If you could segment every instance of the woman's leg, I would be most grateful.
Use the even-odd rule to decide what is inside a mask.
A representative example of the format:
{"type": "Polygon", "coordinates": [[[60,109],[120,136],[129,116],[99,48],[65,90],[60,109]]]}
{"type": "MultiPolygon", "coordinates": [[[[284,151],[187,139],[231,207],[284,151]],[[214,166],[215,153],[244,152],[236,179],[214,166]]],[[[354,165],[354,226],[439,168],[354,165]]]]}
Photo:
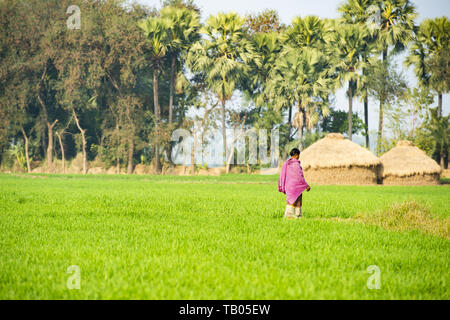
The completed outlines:
{"type": "Polygon", "coordinates": [[[289,219],[290,218],[294,218],[295,214],[295,208],[293,203],[292,205],[288,203],[286,204],[285,217],[289,219]]]}
{"type": "Polygon", "coordinates": [[[295,217],[297,218],[301,218],[302,216],[302,209],[301,211],[302,203],[302,193],[297,199],[294,204],[295,210],[295,217]]]}

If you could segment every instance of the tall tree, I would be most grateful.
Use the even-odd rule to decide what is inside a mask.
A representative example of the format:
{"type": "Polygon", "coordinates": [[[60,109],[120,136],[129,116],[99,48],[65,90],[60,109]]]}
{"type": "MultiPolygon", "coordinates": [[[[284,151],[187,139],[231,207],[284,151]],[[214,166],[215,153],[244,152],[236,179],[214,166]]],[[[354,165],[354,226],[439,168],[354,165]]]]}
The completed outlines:
{"type": "Polygon", "coordinates": [[[160,75],[163,70],[163,64],[170,45],[170,38],[167,31],[169,27],[167,19],[163,19],[160,17],[151,17],[146,20],[139,23],[139,27],[143,30],[145,35],[148,40],[148,45],[146,48],[146,54],[147,54],[153,69],[153,85],[155,132],[155,143],[154,147],[155,151],[155,169],[156,173],[161,173],[160,144],[161,110],[159,102],[159,97],[160,75]]]}
{"type": "Polygon", "coordinates": [[[272,69],[275,65],[277,59],[282,49],[282,41],[280,35],[275,32],[267,33],[259,32],[250,37],[259,59],[258,61],[250,61],[250,66],[252,70],[251,74],[245,79],[247,83],[244,91],[249,99],[251,99],[258,107],[267,106],[268,100],[267,83],[272,69]]]}
{"type": "Polygon", "coordinates": [[[220,13],[215,16],[210,16],[202,30],[205,37],[200,41],[194,44],[191,48],[188,59],[188,64],[191,70],[196,73],[202,74],[207,84],[208,88],[216,94],[221,105],[223,146],[224,150],[224,159],[228,158],[227,146],[225,110],[226,102],[230,100],[235,90],[241,86],[250,69],[249,62],[260,64],[252,44],[249,40],[245,32],[244,25],[245,19],[233,12],[231,13],[220,13]]]}
{"type": "Polygon", "coordinates": [[[103,67],[108,80],[113,89],[115,101],[109,104],[120,114],[123,121],[121,129],[122,133],[126,135],[125,140],[126,144],[127,174],[133,173],[134,167],[133,161],[136,149],[137,135],[140,120],[143,116],[143,104],[137,90],[137,83],[140,72],[148,66],[145,60],[144,51],[145,40],[137,24],[140,15],[138,10],[128,11],[123,10],[120,6],[112,6],[108,11],[108,16],[103,18],[104,22],[105,45],[106,47],[103,67]]]}
{"type": "MultiPolygon", "coordinates": [[[[286,29],[285,25],[281,24],[277,11],[267,9],[257,14],[252,14],[247,16],[245,26],[261,63],[258,65],[251,62],[251,71],[244,87],[244,98],[250,103],[254,104],[255,108],[247,111],[246,126],[252,125],[255,128],[270,130],[277,124],[282,123],[283,119],[281,110],[276,110],[270,102],[267,87],[267,82],[271,71],[283,47],[284,43],[282,37],[282,33],[286,29]]],[[[288,117],[288,126],[282,130],[284,134],[281,139],[289,140],[292,127],[292,106],[289,106],[288,117]]],[[[248,171],[250,171],[249,164],[248,171]]]]}
{"type": "MultiPolygon", "coordinates": [[[[403,51],[413,38],[415,28],[414,21],[417,16],[414,5],[408,0],[384,0],[378,2],[380,13],[380,27],[377,33],[377,44],[382,56],[383,63],[386,64],[389,51],[391,48],[393,54],[403,51]]],[[[378,155],[381,151],[381,147],[383,136],[383,130],[384,110],[385,100],[383,99],[383,95],[380,95],[378,136],[377,147],[378,155]]]]}
{"type": "Polygon", "coordinates": [[[349,24],[359,25],[364,28],[367,28],[368,33],[365,41],[359,49],[358,53],[361,57],[365,65],[360,76],[360,85],[356,93],[364,103],[364,132],[366,143],[366,147],[370,148],[369,125],[369,101],[368,84],[370,80],[369,68],[367,66],[370,62],[370,60],[374,53],[374,47],[376,43],[376,32],[379,27],[377,24],[381,18],[378,14],[379,7],[376,4],[378,0],[348,0],[338,8],[344,21],[349,24]]]}
{"type": "MultiPolygon", "coordinates": [[[[323,57],[318,51],[324,52],[327,39],[333,29],[333,22],[326,19],[321,19],[316,16],[307,16],[305,17],[296,17],[292,20],[292,24],[281,34],[281,40],[285,45],[285,51],[280,55],[287,57],[285,54],[292,49],[298,51],[299,56],[293,60],[299,58],[298,62],[313,55],[323,57]],[[303,53],[305,49],[309,52],[303,53]],[[310,49],[318,49],[316,50],[308,50],[310,49]]],[[[304,129],[312,129],[313,123],[317,123],[320,113],[327,117],[328,109],[323,103],[327,99],[326,95],[335,89],[335,84],[331,85],[330,78],[331,80],[330,64],[323,64],[316,70],[318,78],[323,82],[327,82],[330,87],[327,93],[324,91],[319,94],[318,102],[310,105],[306,101],[302,107],[302,101],[295,102],[289,98],[285,99],[281,96],[276,98],[278,107],[287,102],[289,122],[291,122],[291,117],[293,126],[297,128],[300,149],[302,146],[302,137],[304,129]],[[298,102],[297,111],[292,118],[292,111],[292,107],[298,102]]],[[[304,96],[314,96],[310,92],[304,96]]],[[[289,53],[288,55],[293,57],[294,53],[289,53]]],[[[281,66],[283,59],[280,59],[281,66]]],[[[319,83],[318,88],[322,85],[319,83]]],[[[313,67],[317,68],[317,64],[313,67]]]]}
{"type": "Polygon", "coordinates": [[[328,32],[332,26],[328,24],[326,20],[323,20],[316,16],[307,16],[302,18],[300,17],[295,17],[292,22],[291,26],[283,33],[283,37],[285,41],[293,47],[300,48],[306,47],[315,48],[321,48],[325,45],[326,39],[328,32]]]}
{"type": "MultiPolygon", "coordinates": [[[[63,106],[67,113],[66,117],[72,117],[79,133],[83,163],[82,171],[85,175],[88,171],[88,144],[87,123],[89,118],[88,111],[97,107],[93,99],[95,87],[101,80],[98,72],[100,64],[105,61],[100,60],[101,54],[101,42],[97,36],[102,33],[102,24],[97,22],[101,12],[105,14],[105,6],[113,7],[113,3],[96,5],[91,3],[81,4],[81,10],[84,11],[81,30],[67,28],[65,19],[59,19],[55,21],[47,32],[46,43],[47,50],[58,72],[57,82],[55,82],[56,98],[59,105],[63,106]]],[[[58,120],[64,120],[59,117],[58,120]]]]}
{"type": "Polygon", "coordinates": [[[169,6],[163,8],[160,13],[161,18],[166,20],[167,24],[167,30],[169,37],[168,48],[168,52],[167,54],[170,58],[169,110],[168,120],[169,126],[172,122],[173,116],[173,106],[175,86],[175,78],[178,68],[177,64],[181,65],[182,61],[180,59],[182,55],[194,42],[199,40],[200,34],[199,35],[200,24],[198,12],[182,7],[169,6]]]}
{"type": "Polygon", "coordinates": [[[444,168],[444,159],[446,152],[448,155],[448,150],[450,143],[450,116],[441,116],[437,113],[439,112],[438,108],[431,108],[430,111],[430,117],[428,122],[427,127],[431,134],[434,139],[435,144],[439,152],[440,160],[440,165],[443,170],[444,168]]]}
{"type": "Polygon", "coordinates": [[[352,141],[353,98],[356,92],[361,86],[361,73],[364,68],[366,63],[362,58],[361,53],[366,45],[368,30],[360,24],[336,24],[335,29],[329,42],[327,48],[331,56],[334,60],[334,65],[339,76],[339,81],[348,83],[347,93],[349,106],[348,107],[348,138],[352,141]]]}
{"type": "Polygon", "coordinates": [[[66,21],[66,12],[68,5],[68,0],[49,0],[44,4],[38,1],[27,2],[23,9],[26,23],[27,41],[31,54],[27,63],[30,67],[29,71],[35,86],[35,96],[41,109],[41,118],[47,130],[47,141],[43,143],[46,147],[47,170],[52,171],[53,167],[54,139],[54,127],[58,121],[58,117],[64,112],[56,99],[56,90],[55,86],[57,82],[58,72],[53,59],[53,55],[51,39],[56,27],[66,21]]]}
{"type": "Polygon", "coordinates": [[[30,41],[36,35],[30,35],[23,31],[29,21],[26,17],[22,17],[23,13],[20,6],[19,1],[10,1],[3,2],[0,14],[1,28],[3,31],[0,37],[0,118],[2,122],[0,126],[3,133],[0,137],[0,143],[5,149],[9,147],[10,143],[16,143],[22,139],[14,139],[18,136],[23,138],[27,171],[31,173],[31,163],[29,147],[32,132],[35,128],[36,122],[28,111],[35,99],[35,91],[32,71],[30,61],[33,54],[37,47],[32,47],[30,41]],[[20,48],[23,50],[16,50],[20,48]]]}
{"type": "MultiPolygon", "coordinates": [[[[396,65],[391,62],[392,57],[390,57],[385,61],[381,61],[379,60],[370,65],[370,71],[371,77],[368,86],[370,95],[379,101],[383,101],[385,106],[388,107],[399,103],[403,98],[404,100],[407,85],[405,80],[403,74],[396,70],[396,65]]],[[[380,135],[382,138],[377,145],[377,155],[381,155],[385,151],[387,151],[386,142],[383,131],[384,129],[384,124],[380,128],[380,135]]]]}
{"type": "Polygon", "coordinates": [[[416,36],[410,48],[409,55],[405,61],[406,66],[413,66],[420,85],[434,91],[438,96],[438,104],[437,115],[442,117],[442,95],[450,91],[450,23],[447,17],[432,19],[427,19],[422,22],[416,33],[416,36]]]}
{"type": "Polygon", "coordinates": [[[302,134],[303,128],[310,128],[319,121],[319,117],[318,108],[326,117],[329,111],[327,104],[329,91],[334,89],[336,81],[332,73],[330,63],[324,54],[317,49],[307,47],[300,51],[295,48],[288,47],[283,50],[272,71],[267,85],[270,93],[270,98],[275,107],[280,108],[294,105],[298,107],[298,111],[294,118],[293,124],[298,130],[298,144],[300,149],[302,149],[302,134]]]}

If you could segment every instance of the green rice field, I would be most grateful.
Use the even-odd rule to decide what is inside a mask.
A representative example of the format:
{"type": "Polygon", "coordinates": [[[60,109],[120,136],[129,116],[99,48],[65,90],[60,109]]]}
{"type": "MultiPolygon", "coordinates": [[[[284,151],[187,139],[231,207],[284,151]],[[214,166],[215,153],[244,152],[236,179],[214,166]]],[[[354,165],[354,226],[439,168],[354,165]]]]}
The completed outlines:
{"type": "Polygon", "coordinates": [[[430,186],[314,186],[303,198],[303,218],[299,220],[284,220],[285,196],[277,191],[277,176],[245,175],[201,176],[88,175],[0,174],[0,299],[450,299],[450,241],[448,235],[448,223],[450,216],[450,185],[430,186]],[[371,216],[385,217],[397,204],[417,204],[419,212],[414,221],[408,216],[394,217],[399,222],[384,225],[367,222],[371,216]],[[80,289],[68,289],[69,266],[79,266],[80,289]],[[368,289],[369,266],[378,266],[380,289],[368,289]],[[410,223],[400,219],[410,219],[412,228],[399,228],[410,223]],[[431,225],[427,232],[421,229],[426,224],[431,225]],[[433,233],[436,225],[443,232],[433,233]],[[428,216],[421,216],[420,210],[428,212],[428,216]]]}

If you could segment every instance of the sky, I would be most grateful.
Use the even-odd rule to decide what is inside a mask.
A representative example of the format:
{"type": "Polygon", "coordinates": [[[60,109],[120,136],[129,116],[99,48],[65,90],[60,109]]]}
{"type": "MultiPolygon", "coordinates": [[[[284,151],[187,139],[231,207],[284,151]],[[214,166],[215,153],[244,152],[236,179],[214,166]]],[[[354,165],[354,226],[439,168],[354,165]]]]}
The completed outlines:
{"type": "MultiPolygon", "coordinates": [[[[266,8],[277,10],[283,23],[289,24],[295,16],[316,15],[322,18],[338,18],[337,7],[344,1],[340,0],[247,0],[194,0],[197,5],[201,8],[203,21],[211,14],[215,14],[219,12],[223,12],[234,11],[242,15],[249,13],[254,13],[262,10],[266,8]]],[[[431,18],[444,15],[449,15],[450,11],[450,1],[446,0],[413,0],[412,2],[416,5],[419,16],[418,20],[419,22],[424,18],[431,18]]],[[[138,2],[153,6],[160,7],[160,0],[138,0],[138,2]]]]}
{"type": "MultiPolygon", "coordinates": [[[[293,18],[297,16],[316,15],[322,18],[337,18],[339,14],[337,9],[344,0],[219,0],[193,0],[201,9],[203,23],[213,13],[234,11],[242,15],[253,13],[257,13],[265,9],[275,9],[279,14],[281,22],[285,24],[290,24],[293,18]]],[[[424,19],[445,16],[450,17],[450,0],[412,0],[417,10],[418,16],[417,23],[419,23],[424,19]]],[[[377,101],[369,101],[369,131],[375,130],[378,126],[378,105],[377,101]]],[[[348,110],[348,102],[344,87],[336,92],[335,97],[335,102],[333,106],[335,109],[348,110]]],[[[408,82],[411,87],[416,86],[417,81],[411,68],[408,70],[401,64],[405,54],[402,54],[397,58],[399,66],[404,73],[408,82]]],[[[443,112],[445,116],[450,113],[450,95],[448,94],[443,96],[443,112]]],[[[354,110],[363,120],[363,105],[355,98],[353,105],[354,110]]],[[[136,0],[140,3],[159,8],[161,5],[161,0],[136,0]]],[[[353,137],[353,141],[362,145],[364,138],[359,135],[353,137]]],[[[371,136],[371,149],[373,150],[375,141],[375,137],[371,136]]],[[[437,105],[437,97],[434,104],[437,105]]]]}

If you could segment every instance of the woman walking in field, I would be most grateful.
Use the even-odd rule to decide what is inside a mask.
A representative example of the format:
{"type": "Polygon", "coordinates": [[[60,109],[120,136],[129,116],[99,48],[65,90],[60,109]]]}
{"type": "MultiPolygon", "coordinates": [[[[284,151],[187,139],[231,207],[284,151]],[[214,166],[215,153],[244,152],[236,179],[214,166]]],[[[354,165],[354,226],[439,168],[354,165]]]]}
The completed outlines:
{"type": "Polygon", "coordinates": [[[305,190],[310,191],[310,187],[305,180],[299,159],[300,153],[299,149],[295,148],[290,151],[291,158],[286,161],[282,168],[278,184],[278,191],[286,194],[286,198],[287,204],[285,213],[285,217],[289,219],[292,218],[302,218],[302,213],[301,209],[302,205],[302,194],[305,190]]]}

